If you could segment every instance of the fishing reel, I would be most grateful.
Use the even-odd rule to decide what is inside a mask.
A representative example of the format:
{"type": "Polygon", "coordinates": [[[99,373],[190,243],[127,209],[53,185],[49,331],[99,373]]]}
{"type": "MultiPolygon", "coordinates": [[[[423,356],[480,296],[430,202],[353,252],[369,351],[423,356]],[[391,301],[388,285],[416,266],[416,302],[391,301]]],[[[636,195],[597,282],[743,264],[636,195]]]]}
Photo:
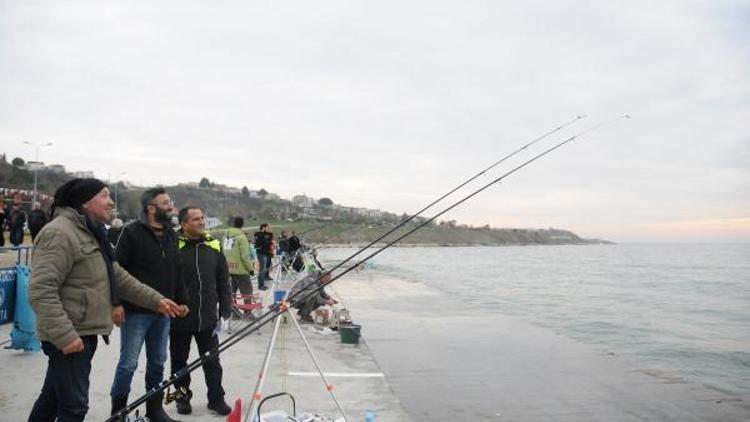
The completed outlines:
{"type": "Polygon", "coordinates": [[[164,400],[164,404],[169,404],[179,399],[185,399],[190,400],[192,397],[192,391],[186,387],[182,386],[176,387],[174,391],[170,391],[170,388],[168,387],[165,393],[164,400]]]}

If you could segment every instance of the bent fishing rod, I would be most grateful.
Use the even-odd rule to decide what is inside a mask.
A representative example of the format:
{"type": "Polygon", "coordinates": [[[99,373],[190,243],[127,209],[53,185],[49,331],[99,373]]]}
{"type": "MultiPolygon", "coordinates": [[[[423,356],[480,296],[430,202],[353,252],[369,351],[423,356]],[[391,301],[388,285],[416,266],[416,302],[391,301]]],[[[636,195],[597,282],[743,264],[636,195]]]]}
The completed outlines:
{"type": "MultiPolygon", "coordinates": [[[[549,136],[583,119],[589,117],[585,114],[579,116],[559,126],[554,128],[516,149],[459,184],[426,206],[399,223],[388,231],[339,263],[327,272],[332,272],[338,269],[364,251],[374,246],[385,238],[406,225],[423,213],[438,203],[499,165],[549,136]]],[[[325,239],[317,244],[320,245],[333,238],[357,226],[353,225],[328,235],[325,239]]],[[[265,270],[268,273],[278,265],[278,263],[265,270]]],[[[261,275],[259,274],[250,279],[256,279],[261,275]]]]}
{"type": "MultiPolygon", "coordinates": [[[[319,283],[323,278],[332,273],[333,269],[328,270],[281,303],[272,305],[269,310],[254,321],[227,338],[215,349],[198,358],[182,369],[115,414],[104,422],[114,422],[124,417],[155,395],[163,391],[180,379],[200,367],[207,361],[216,357],[246,337],[274,320],[289,309],[288,304],[292,299],[304,300],[312,296],[366,261],[381,253],[396,243],[437,219],[441,216],[472,198],[488,188],[532,163],[565,145],[593,131],[622,118],[631,118],[627,115],[623,115],[590,128],[558,143],[481,187],[443,210],[359,261],[356,265],[351,266],[332,278],[326,283],[319,283]]],[[[408,221],[407,219],[383,237],[400,227],[408,221]]],[[[371,245],[359,251],[354,257],[371,246],[371,245]]],[[[339,268],[345,261],[334,267],[339,268]]],[[[431,206],[440,200],[434,202],[431,206]]]]}

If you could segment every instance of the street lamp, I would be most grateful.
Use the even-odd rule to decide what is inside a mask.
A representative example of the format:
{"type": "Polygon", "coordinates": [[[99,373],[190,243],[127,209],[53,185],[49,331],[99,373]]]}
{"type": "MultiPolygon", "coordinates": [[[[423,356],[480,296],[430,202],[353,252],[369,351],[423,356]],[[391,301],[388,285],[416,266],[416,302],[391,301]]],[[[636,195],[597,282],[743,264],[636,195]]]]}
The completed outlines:
{"type": "Polygon", "coordinates": [[[35,205],[37,193],[37,184],[38,162],[39,150],[41,147],[52,146],[54,143],[50,142],[42,144],[34,143],[27,141],[23,141],[24,144],[30,145],[35,147],[35,157],[34,176],[34,180],[32,201],[31,205],[32,211],[35,205]]]}

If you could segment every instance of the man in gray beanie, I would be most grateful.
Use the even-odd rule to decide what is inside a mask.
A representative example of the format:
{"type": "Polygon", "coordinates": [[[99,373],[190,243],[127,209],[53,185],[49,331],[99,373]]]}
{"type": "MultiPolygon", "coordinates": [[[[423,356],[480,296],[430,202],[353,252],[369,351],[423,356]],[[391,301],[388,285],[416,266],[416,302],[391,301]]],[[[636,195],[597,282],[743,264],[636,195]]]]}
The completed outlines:
{"type": "Polygon", "coordinates": [[[111,220],[113,205],[108,188],[101,180],[91,178],[68,181],[56,191],[50,212],[52,220],[40,231],[34,242],[29,290],[29,299],[37,317],[37,331],[44,352],[49,358],[44,384],[29,417],[29,421],[83,421],[88,410],[88,396],[91,362],[97,346],[99,335],[103,336],[106,343],[113,328],[113,309],[124,299],[174,318],[184,312],[178,305],[134,278],[117,264],[103,225],[111,220]]]}

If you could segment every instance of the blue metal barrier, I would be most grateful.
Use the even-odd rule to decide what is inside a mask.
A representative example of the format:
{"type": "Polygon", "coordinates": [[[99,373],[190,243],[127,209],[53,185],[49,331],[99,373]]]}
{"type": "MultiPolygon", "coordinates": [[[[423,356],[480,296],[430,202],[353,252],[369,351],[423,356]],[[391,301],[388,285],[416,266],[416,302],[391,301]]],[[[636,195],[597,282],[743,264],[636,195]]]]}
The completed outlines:
{"type": "Polygon", "coordinates": [[[8,323],[13,321],[15,305],[16,287],[16,267],[10,268],[0,268],[0,324],[8,323]]]}
{"type": "Polygon", "coordinates": [[[28,351],[40,351],[40,344],[35,332],[35,324],[36,318],[28,300],[28,283],[30,278],[29,255],[32,247],[23,247],[0,248],[0,254],[16,253],[15,265],[11,267],[0,268],[0,324],[11,322],[14,323],[10,341],[3,342],[2,344],[11,343],[6,349],[16,349],[28,351]]]}
{"type": "Polygon", "coordinates": [[[31,247],[26,246],[20,247],[4,247],[0,248],[0,256],[4,256],[7,254],[16,254],[15,263],[9,266],[0,268],[0,324],[10,323],[14,320],[17,289],[17,265],[22,264],[28,267],[31,247]]]}

